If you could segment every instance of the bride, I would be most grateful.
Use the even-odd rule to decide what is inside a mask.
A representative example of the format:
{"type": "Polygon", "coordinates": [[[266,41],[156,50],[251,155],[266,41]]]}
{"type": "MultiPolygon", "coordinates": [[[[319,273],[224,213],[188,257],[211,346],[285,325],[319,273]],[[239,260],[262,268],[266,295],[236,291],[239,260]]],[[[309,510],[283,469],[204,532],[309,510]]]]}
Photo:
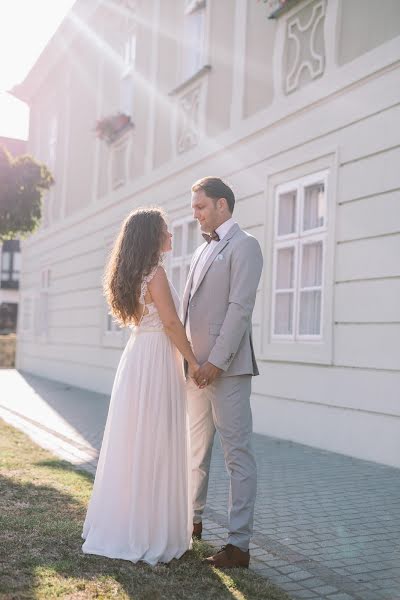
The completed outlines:
{"type": "Polygon", "coordinates": [[[180,557],[190,548],[193,523],[189,487],[190,463],[186,405],[186,392],[181,355],[189,362],[189,375],[193,375],[199,367],[177,313],[179,300],[161,264],[161,254],[171,250],[171,237],[161,208],[143,208],[134,211],[127,217],[116,240],[104,277],[104,292],[114,318],[123,326],[131,326],[132,333],[119,362],[113,386],[108,415],[91,498],[83,528],[83,552],[136,562],[142,560],[152,565],[180,557]]]}

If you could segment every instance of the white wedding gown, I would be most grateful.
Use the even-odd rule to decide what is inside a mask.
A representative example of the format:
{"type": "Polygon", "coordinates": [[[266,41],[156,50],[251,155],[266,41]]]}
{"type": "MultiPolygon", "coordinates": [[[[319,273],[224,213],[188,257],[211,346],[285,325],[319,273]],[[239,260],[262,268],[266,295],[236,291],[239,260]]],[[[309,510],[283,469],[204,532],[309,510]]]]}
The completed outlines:
{"type": "MultiPolygon", "coordinates": [[[[191,547],[192,517],[189,489],[190,466],[188,425],[186,407],[186,390],[181,356],[164,331],[156,306],[152,303],[146,305],[148,312],[137,327],[132,328],[132,334],[123,352],[116,374],[92,494],[83,528],[82,536],[85,540],[81,550],[86,553],[129,560],[133,562],[144,561],[152,565],[180,557],[191,547]]],[[[148,283],[155,271],[143,281],[141,298],[143,304],[148,283]]],[[[172,295],[177,309],[179,301],[176,291],[170,283],[172,295]]]]}

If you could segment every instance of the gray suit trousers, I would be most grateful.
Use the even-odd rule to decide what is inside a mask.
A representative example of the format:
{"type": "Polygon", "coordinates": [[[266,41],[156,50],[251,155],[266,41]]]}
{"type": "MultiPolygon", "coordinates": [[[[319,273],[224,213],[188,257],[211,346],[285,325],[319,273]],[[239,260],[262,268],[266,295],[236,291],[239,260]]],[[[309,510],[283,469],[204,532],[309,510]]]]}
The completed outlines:
{"type": "Polygon", "coordinates": [[[253,519],[257,480],[256,464],[251,445],[252,427],[252,417],[250,404],[251,382],[251,375],[240,375],[238,376],[220,377],[204,389],[199,389],[191,379],[187,379],[188,407],[191,434],[192,468],[193,520],[200,523],[206,503],[212,447],[215,431],[219,433],[227,469],[230,479],[228,517],[228,542],[246,551],[248,549],[253,527],[253,519]]]}

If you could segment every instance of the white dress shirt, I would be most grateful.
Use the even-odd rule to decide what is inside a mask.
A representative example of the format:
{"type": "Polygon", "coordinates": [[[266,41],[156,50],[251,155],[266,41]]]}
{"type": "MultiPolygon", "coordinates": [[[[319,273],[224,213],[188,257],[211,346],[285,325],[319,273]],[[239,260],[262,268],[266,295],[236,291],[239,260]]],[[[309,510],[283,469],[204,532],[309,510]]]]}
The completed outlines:
{"type": "MultiPolygon", "coordinates": [[[[197,287],[198,282],[203,269],[208,259],[212,253],[216,246],[227,235],[230,230],[232,226],[236,224],[235,220],[231,217],[226,221],[219,226],[215,231],[219,236],[219,241],[212,240],[204,249],[196,265],[192,280],[192,284],[189,298],[192,296],[195,291],[197,287]]],[[[186,324],[186,335],[191,342],[190,331],[189,315],[186,324]]]]}

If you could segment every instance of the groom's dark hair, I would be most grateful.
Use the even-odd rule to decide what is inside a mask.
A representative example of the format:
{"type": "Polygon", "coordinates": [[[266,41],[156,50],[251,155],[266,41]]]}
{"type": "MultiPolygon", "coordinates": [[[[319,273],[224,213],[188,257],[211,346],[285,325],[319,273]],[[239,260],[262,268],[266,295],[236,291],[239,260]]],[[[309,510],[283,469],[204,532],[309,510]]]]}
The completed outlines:
{"type": "Polygon", "coordinates": [[[235,197],[232,189],[221,179],[216,177],[208,176],[195,182],[191,187],[192,192],[196,192],[200,190],[204,191],[206,195],[214,200],[217,200],[221,198],[225,198],[227,202],[230,213],[232,214],[235,206],[235,197]]]}

